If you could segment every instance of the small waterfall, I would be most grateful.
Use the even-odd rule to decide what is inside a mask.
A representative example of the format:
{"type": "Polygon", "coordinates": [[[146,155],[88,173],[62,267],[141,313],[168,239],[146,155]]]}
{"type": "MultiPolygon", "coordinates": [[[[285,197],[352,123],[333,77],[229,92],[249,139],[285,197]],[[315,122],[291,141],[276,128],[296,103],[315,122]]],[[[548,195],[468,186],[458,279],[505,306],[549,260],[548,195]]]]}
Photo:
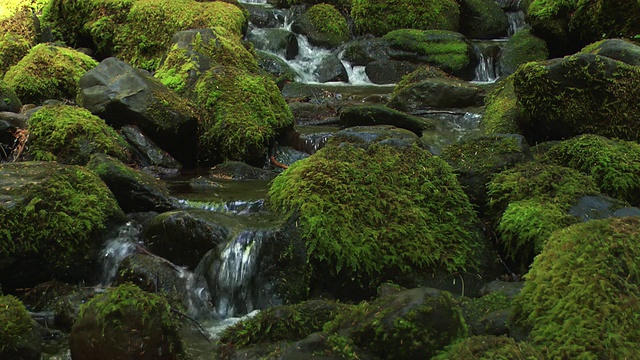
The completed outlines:
{"type": "Polygon", "coordinates": [[[319,81],[316,73],[316,70],[325,59],[331,55],[331,51],[323,48],[312,46],[305,36],[297,35],[299,54],[292,60],[285,60],[288,64],[298,75],[298,81],[306,83],[315,83],[319,81]]]}
{"type": "Polygon", "coordinates": [[[359,84],[364,84],[368,85],[372,84],[365,71],[365,66],[352,66],[348,61],[342,60],[341,61],[347,72],[350,84],[358,85],[359,84]]]}
{"type": "Polygon", "coordinates": [[[496,60],[500,51],[500,45],[496,45],[498,42],[488,41],[474,43],[474,48],[479,61],[475,71],[474,82],[487,83],[495,82],[499,76],[496,69],[496,60]]]}
{"type": "Polygon", "coordinates": [[[508,18],[509,24],[508,35],[509,37],[516,33],[519,30],[527,26],[525,19],[524,11],[515,11],[513,12],[506,12],[508,18]]]}
{"type": "Polygon", "coordinates": [[[103,248],[100,253],[101,272],[99,275],[99,284],[108,286],[115,277],[120,263],[128,256],[136,252],[140,242],[141,225],[130,221],[118,228],[118,235],[106,241],[103,248]]]}

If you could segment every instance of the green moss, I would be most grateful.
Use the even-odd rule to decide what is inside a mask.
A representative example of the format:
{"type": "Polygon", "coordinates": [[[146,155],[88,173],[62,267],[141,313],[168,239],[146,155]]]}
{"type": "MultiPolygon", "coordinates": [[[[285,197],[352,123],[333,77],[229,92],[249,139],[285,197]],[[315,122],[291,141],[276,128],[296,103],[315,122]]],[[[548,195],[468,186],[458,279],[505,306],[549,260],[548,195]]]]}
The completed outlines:
{"type": "Polygon", "coordinates": [[[621,140],[612,140],[596,135],[583,135],[562,142],[552,147],[547,154],[547,157],[561,165],[573,168],[593,177],[602,192],[613,197],[627,201],[636,206],[640,205],[640,144],[621,140]]]}
{"type": "Polygon", "coordinates": [[[336,46],[345,42],[349,39],[350,35],[346,20],[340,13],[338,10],[331,5],[322,3],[313,6],[303,15],[309,19],[311,25],[318,31],[320,36],[326,39],[327,42],[332,46],[336,46]]]}
{"type": "Polygon", "coordinates": [[[548,359],[623,359],[635,357],[640,351],[640,328],[637,323],[640,310],[640,265],[637,260],[640,255],[640,218],[611,218],[580,223],[554,233],[550,238],[543,251],[534,261],[530,271],[525,278],[525,286],[515,301],[514,321],[531,328],[530,341],[548,359]]]}
{"type": "Polygon", "coordinates": [[[206,72],[196,83],[194,91],[194,101],[202,116],[200,143],[201,148],[200,159],[204,164],[215,164],[228,160],[245,161],[251,163],[262,161],[266,146],[278,133],[293,123],[293,117],[289,108],[275,83],[267,77],[251,74],[234,67],[216,67],[206,72]]]}
{"type": "Polygon", "coordinates": [[[21,256],[37,254],[46,262],[52,262],[52,271],[64,271],[74,261],[88,257],[95,237],[105,227],[107,220],[122,213],[112,194],[103,182],[94,174],[76,166],[66,166],[54,163],[26,162],[23,163],[0,164],[1,182],[0,197],[3,201],[0,211],[0,256],[21,256]],[[13,183],[17,177],[22,181],[13,183]]]}
{"type": "Polygon", "coordinates": [[[443,269],[449,272],[473,268],[476,264],[475,252],[479,241],[473,225],[476,215],[450,168],[444,161],[416,147],[403,150],[386,146],[372,145],[367,150],[346,144],[338,146],[327,146],[311,157],[297,162],[273,181],[269,194],[271,207],[289,213],[299,210],[301,235],[307,244],[312,262],[318,271],[328,271],[366,282],[368,277],[373,286],[400,273],[405,274],[443,269]]]}
{"type": "Polygon", "coordinates": [[[506,166],[505,161],[507,157],[513,154],[520,154],[523,149],[521,143],[518,138],[509,136],[485,136],[454,144],[445,148],[441,156],[445,160],[458,172],[471,172],[485,175],[491,172],[499,171],[500,168],[506,166]]]}
{"type": "Polygon", "coordinates": [[[403,76],[399,82],[396,85],[394,89],[394,93],[400,92],[407,87],[413,84],[420,82],[424,80],[435,78],[446,78],[451,77],[450,75],[436,67],[428,65],[420,65],[416,70],[408,74],[403,76]]]}
{"type": "Polygon", "coordinates": [[[471,323],[476,321],[493,312],[500,310],[509,308],[512,306],[513,300],[509,298],[506,294],[499,292],[493,292],[477,298],[463,298],[457,301],[460,303],[464,317],[467,323],[471,323]]]}
{"type": "Polygon", "coordinates": [[[522,342],[518,343],[513,339],[505,336],[473,336],[449,346],[435,357],[431,360],[467,359],[480,360],[542,360],[545,358],[534,347],[527,343],[522,342]]]}
{"type": "Polygon", "coordinates": [[[117,133],[100,118],[81,108],[63,105],[46,106],[35,112],[29,119],[29,129],[30,133],[29,146],[29,151],[35,160],[56,161],[67,164],[82,165],[87,164],[92,153],[104,153],[118,158],[123,161],[127,161],[129,157],[127,151],[127,144],[117,133]]]}
{"type": "Polygon", "coordinates": [[[410,28],[423,30],[436,29],[457,31],[459,27],[459,17],[460,11],[458,3],[453,0],[399,0],[395,1],[377,0],[353,0],[351,14],[357,31],[361,33],[370,33],[376,36],[382,36],[393,30],[410,28]]]}
{"type": "Polygon", "coordinates": [[[512,74],[517,70],[519,65],[524,64],[528,62],[546,60],[549,55],[546,42],[532,34],[530,29],[521,29],[510,37],[502,52],[500,60],[500,64],[503,74],[512,74]]]}
{"type": "Polygon", "coordinates": [[[12,17],[17,13],[21,11],[26,10],[32,11],[37,13],[39,11],[45,6],[48,0],[3,0],[3,2],[0,6],[0,20],[8,19],[12,17]]]}
{"type": "Polygon", "coordinates": [[[34,323],[22,302],[13,296],[9,295],[0,296],[0,354],[14,349],[22,342],[25,335],[29,334],[34,326],[34,323]]]}
{"type": "Polygon", "coordinates": [[[11,66],[15,65],[28,53],[31,46],[27,40],[20,36],[9,33],[5,33],[3,37],[0,40],[0,77],[4,76],[11,66]]]}
{"type": "Polygon", "coordinates": [[[156,69],[174,34],[181,30],[221,26],[238,36],[244,33],[248,23],[248,12],[240,7],[223,1],[205,2],[190,0],[53,0],[44,11],[43,20],[54,29],[61,29],[53,35],[75,46],[90,46],[94,44],[100,57],[115,56],[135,66],[150,70],[156,69]]]}
{"type": "Polygon", "coordinates": [[[509,76],[485,98],[485,110],[480,125],[481,128],[485,134],[522,134],[519,125],[519,118],[525,116],[518,104],[517,98],[514,91],[513,84],[513,77],[509,76]]]}
{"type": "Polygon", "coordinates": [[[429,30],[401,29],[388,32],[383,38],[390,42],[391,46],[400,50],[415,52],[419,55],[425,57],[426,61],[440,67],[447,72],[452,72],[459,71],[467,67],[470,63],[470,46],[466,41],[462,35],[450,31],[438,30],[429,30]]]}
{"type": "Polygon", "coordinates": [[[85,72],[99,64],[89,56],[72,49],[46,44],[39,44],[31,49],[27,55],[14,66],[7,71],[4,77],[6,84],[12,88],[23,103],[40,103],[48,99],[74,99],[77,91],[77,82],[85,72]]]}

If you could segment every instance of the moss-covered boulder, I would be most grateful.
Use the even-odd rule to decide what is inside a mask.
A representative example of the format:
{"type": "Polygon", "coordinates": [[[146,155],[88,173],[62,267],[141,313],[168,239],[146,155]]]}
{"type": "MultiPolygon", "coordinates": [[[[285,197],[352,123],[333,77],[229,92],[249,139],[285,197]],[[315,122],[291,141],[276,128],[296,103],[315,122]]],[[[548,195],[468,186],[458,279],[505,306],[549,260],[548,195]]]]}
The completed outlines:
{"type": "Polygon", "coordinates": [[[185,100],[169,89],[147,72],[137,69],[122,61],[115,58],[108,58],[82,76],[78,83],[79,91],[76,102],[104,120],[116,129],[128,125],[136,125],[155,143],[186,167],[196,166],[198,120],[196,114],[185,100]]]}
{"type": "Polygon", "coordinates": [[[437,108],[460,108],[477,106],[481,106],[484,101],[484,89],[480,86],[463,81],[457,78],[432,78],[405,85],[398,85],[394,90],[388,104],[391,108],[410,113],[437,108]]]}
{"type": "Polygon", "coordinates": [[[483,360],[507,359],[512,360],[544,360],[543,355],[531,345],[527,343],[517,343],[514,339],[503,336],[473,336],[449,346],[432,358],[432,360],[466,359],[483,360]]]}
{"type": "Polygon", "coordinates": [[[583,135],[562,142],[552,147],[547,154],[550,159],[561,165],[573,168],[589,175],[595,180],[602,193],[627,201],[633,205],[640,205],[640,156],[640,143],[619,140],[612,140],[596,135],[583,135]]]}
{"type": "Polygon", "coordinates": [[[23,103],[40,103],[48,99],[74,99],[76,95],[78,79],[89,70],[97,66],[97,62],[87,55],[72,49],[46,44],[40,44],[30,49],[27,55],[5,73],[4,80],[8,86],[12,88],[23,103]]]}
{"type": "Polygon", "coordinates": [[[350,35],[346,20],[334,6],[323,3],[315,5],[310,8],[291,25],[293,31],[307,36],[311,44],[318,46],[329,47],[329,48],[336,47],[349,40],[350,35]]]}
{"type": "Polygon", "coordinates": [[[8,288],[15,286],[28,287],[49,279],[53,276],[63,280],[68,279],[73,282],[84,278],[91,273],[94,265],[96,247],[100,245],[100,233],[110,219],[122,214],[112,194],[106,186],[96,175],[77,166],[62,165],[53,162],[0,163],[0,258],[13,260],[4,263],[0,282],[8,288]],[[12,271],[7,271],[6,265],[11,267],[12,271]]]}
{"type": "Polygon", "coordinates": [[[640,79],[640,68],[607,57],[590,54],[580,53],[561,59],[555,59],[547,62],[529,63],[522,66],[514,75],[514,89],[523,111],[528,115],[520,125],[530,144],[548,140],[559,140],[586,133],[590,133],[629,140],[640,140],[640,88],[636,85],[640,79]]]}
{"type": "Polygon", "coordinates": [[[544,250],[535,260],[526,278],[525,287],[515,301],[516,309],[513,320],[530,328],[530,342],[547,358],[592,358],[623,359],[633,357],[640,352],[640,331],[635,314],[640,311],[638,280],[640,270],[637,259],[640,254],[640,219],[630,217],[591,221],[578,224],[554,233],[547,242],[544,250]]]}
{"type": "Polygon", "coordinates": [[[32,319],[22,302],[13,296],[9,295],[2,295],[0,298],[0,330],[0,355],[3,359],[12,360],[36,360],[41,358],[41,343],[42,339],[36,323],[32,319]]]}
{"type": "Polygon", "coordinates": [[[79,165],[85,165],[93,153],[103,153],[117,158],[125,162],[130,158],[127,149],[127,144],[122,137],[118,134],[100,118],[91,114],[87,109],[65,105],[56,105],[52,106],[45,106],[36,111],[28,119],[29,131],[29,153],[35,160],[54,161],[66,164],[79,165]]]}
{"type": "Polygon", "coordinates": [[[458,338],[466,336],[467,328],[459,308],[452,299],[450,293],[430,288],[415,288],[379,298],[370,304],[364,303],[349,312],[345,312],[326,325],[324,331],[334,335],[329,338],[329,342],[346,344],[345,342],[363,348],[384,359],[418,359],[431,358],[439,350],[450,344],[458,338]]]}
{"type": "Polygon", "coordinates": [[[244,47],[239,36],[223,27],[213,27],[215,28],[184,30],[177,33],[173,36],[167,52],[154,76],[165,85],[183,96],[195,83],[200,76],[207,70],[217,65],[233,66],[255,74],[258,70],[257,61],[251,51],[244,47]]]}
{"type": "MultiPolygon", "coordinates": [[[[18,11],[7,17],[0,15],[0,33],[6,35],[17,36],[25,40],[29,45],[34,45],[41,41],[41,28],[39,19],[36,14],[40,12],[46,0],[27,1],[21,0],[6,0],[10,2],[23,1],[24,7],[15,9],[18,11]]],[[[3,7],[0,7],[0,12],[2,12],[3,7]]]]}
{"type": "Polygon", "coordinates": [[[510,135],[499,134],[479,137],[456,143],[444,148],[441,157],[451,165],[456,173],[459,180],[470,200],[482,214],[485,210],[487,198],[487,190],[486,185],[494,175],[521,162],[534,160],[528,145],[522,136],[514,134],[510,135]]]}
{"type": "Polygon", "coordinates": [[[351,14],[358,33],[370,33],[376,36],[382,36],[393,30],[411,28],[427,30],[434,29],[457,31],[459,27],[460,8],[457,2],[453,0],[404,0],[393,2],[381,0],[353,0],[351,14]]]}
{"type": "Polygon", "coordinates": [[[112,0],[108,1],[96,0],[53,0],[44,10],[43,21],[53,29],[55,37],[73,46],[80,46],[94,48],[98,57],[102,58],[115,56],[137,67],[152,70],[156,69],[174,34],[182,30],[204,28],[223,27],[239,36],[245,32],[248,20],[248,13],[239,6],[224,1],[202,2],[191,0],[112,0]]]}
{"type": "Polygon", "coordinates": [[[95,297],[81,308],[80,317],[74,325],[71,334],[69,342],[72,358],[80,360],[84,359],[105,360],[130,358],[170,360],[179,359],[183,351],[181,339],[178,333],[179,324],[166,299],[157,294],[144,291],[134,285],[128,284],[123,284],[95,297]]]}
{"type": "Polygon", "coordinates": [[[495,0],[462,0],[460,3],[460,32],[473,39],[492,39],[506,36],[509,28],[509,21],[505,12],[495,0]]]}
{"type": "Polygon", "coordinates": [[[31,45],[24,37],[10,33],[5,33],[0,39],[0,77],[3,77],[6,72],[11,68],[9,67],[16,65],[29,51],[31,45]]]}
{"type": "Polygon", "coordinates": [[[533,162],[519,164],[511,169],[502,172],[494,176],[487,186],[489,210],[495,224],[498,237],[509,255],[518,261],[521,270],[525,269],[535,254],[541,251],[550,234],[557,230],[578,222],[578,218],[567,214],[570,208],[581,196],[598,194],[598,190],[592,178],[573,169],[556,165],[533,162]]]}
{"type": "Polygon", "coordinates": [[[144,172],[130,168],[117,159],[102,153],[93,155],[87,165],[87,169],[93,172],[100,177],[111,190],[123,211],[128,212],[136,212],[153,211],[160,212],[172,210],[180,206],[177,199],[171,197],[165,184],[154,177],[144,172]]]}
{"type": "Polygon", "coordinates": [[[364,105],[360,106],[354,106],[344,107],[339,110],[339,115],[340,121],[345,127],[358,126],[381,125],[390,125],[409,130],[421,137],[423,130],[434,129],[435,124],[424,118],[409,115],[402,112],[384,106],[374,105],[364,105]]]}
{"type": "MultiPolygon", "coordinates": [[[[413,60],[419,62],[427,63],[438,67],[446,72],[469,80],[473,78],[474,70],[477,60],[472,45],[462,34],[451,31],[439,30],[400,29],[387,33],[383,38],[388,41],[392,49],[399,50],[415,54],[413,60]]],[[[407,54],[403,56],[409,60],[412,56],[407,54]]]]}
{"type": "Polygon", "coordinates": [[[336,132],[331,136],[330,140],[334,145],[344,143],[346,143],[363,148],[367,148],[372,145],[382,145],[391,146],[400,149],[415,146],[419,141],[419,136],[409,130],[401,128],[397,128],[391,125],[378,125],[376,126],[353,126],[336,132]]]}
{"type": "Polygon", "coordinates": [[[524,121],[519,119],[525,115],[522,111],[515,93],[513,85],[513,77],[509,76],[489,93],[485,98],[485,110],[479,126],[485,134],[522,134],[519,124],[524,121]]]}
{"type": "MultiPolygon", "coordinates": [[[[376,144],[369,145],[366,149],[343,142],[340,146],[327,146],[308,158],[297,162],[273,181],[269,194],[271,207],[287,214],[297,214],[301,235],[307,245],[316,283],[335,289],[350,285],[353,296],[353,286],[375,287],[385,280],[408,280],[410,284],[418,274],[447,272],[476,268],[479,260],[475,255],[483,247],[475,227],[476,215],[450,168],[444,161],[414,146],[400,148],[376,144]]],[[[340,139],[334,138],[335,143],[340,143],[340,139]]]]}
{"type": "Polygon", "coordinates": [[[640,46],[632,41],[625,39],[605,39],[586,46],[580,52],[584,52],[607,57],[627,63],[627,64],[636,66],[640,65],[640,46]]]}
{"type": "Polygon", "coordinates": [[[202,114],[203,119],[200,125],[200,150],[199,159],[202,164],[212,165],[228,160],[244,161],[250,164],[261,164],[266,153],[265,147],[282,131],[293,124],[293,117],[290,110],[275,83],[265,76],[255,75],[234,67],[217,66],[206,72],[195,85],[192,95],[195,105],[202,114]]]}
{"type": "Polygon", "coordinates": [[[499,291],[490,292],[476,298],[472,298],[462,297],[457,300],[461,307],[465,321],[469,329],[469,333],[475,335],[506,335],[509,333],[508,324],[508,320],[511,314],[513,298],[508,292],[513,290],[505,287],[499,291]]]}
{"type": "Polygon", "coordinates": [[[533,61],[540,61],[548,59],[548,51],[546,42],[534,35],[530,29],[521,29],[509,38],[502,51],[499,63],[500,69],[503,76],[509,75],[515,72],[520,65],[533,61]]]}
{"type": "Polygon", "coordinates": [[[12,112],[16,113],[20,111],[22,105],[20,101],[15,93],[12,88],[8,87],[1,79],[0,81],[0,111],[5,111],[12,112]]]}

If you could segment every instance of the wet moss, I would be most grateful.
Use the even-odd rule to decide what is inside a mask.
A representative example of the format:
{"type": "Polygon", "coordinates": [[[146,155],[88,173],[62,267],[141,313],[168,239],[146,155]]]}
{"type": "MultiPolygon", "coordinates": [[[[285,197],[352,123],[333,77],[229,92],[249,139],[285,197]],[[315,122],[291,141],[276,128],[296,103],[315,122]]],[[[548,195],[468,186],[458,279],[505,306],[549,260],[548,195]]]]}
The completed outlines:
{"type": "Polygon", "coordinates": [[[522,132],[519,127],[519,119],[524,116],[519,105],[513,87],[513,76],[507,78],[485,98],[485,110],[480,125],[481,128],[485,134],[521,134],[522,132]]]}
{"type": "Polygon", "coordinates": [[[372,145],[365,149],[346,143],[326,147],[307,159],[296,162],[273,181],[269,193],[269,201],[272,208],[289,214],[299,209],[299,223],[302,238],[306,241],[314,271],[332,276],[343,275],[348,281],[376,287],[383,281],[400,275],[443,270],[449,272],[474,268],[477,260],[473,254],[478,250],[479,238],[474,229],[475,213],[450,168],[444,161],[417,147],[410,147],[404,150],[382,145],[372,145]]]}
{"type": "Polygon", "coordinates": [[[0,37],[0,77],[4,76],[11,66],[15,65],[28,53],[31,46],[27,40],[23,37],[9,33],[5,33],[1,39],[0,37]]]}
{"type": "Polygon", "coordinates": [[[331,5],[322,3],[312,6],[303,16],[307,18],[312,26],[318,31],[318,36],[322,38],[331,46],[337,46],[345,42],[349,39],[350,35],[346,20],[340,13],[338,10],[331,5]]]}
{"type": "Polygon", "coordinates": [[[85,165],[89,160],[92,153],[105,153],[126,162],[129,157],[126,141],[100,118],[81,108],[64,105],[46,106],[35,112],[29,119],[29,152],[35,160],[54,161],[67,164],[85,165]]]}
{"type": "Polygon", "coordinates": [[[436,29],[457,31],[459,27],[459,19],[460,11],[458,3],[453,0],[404,0],[392,2],[381,0],[353,0],[351,14],[357,31],[361,33],[370,33],[376,36],[382,36],[393,30],[410,28],[423,30],[436,29]]]}
{"type": "Polygon", "coordinates": [[[545,358],[533,346],[527,343],[517,343],[514,339],[503,336],[474,336],[449,346],[431,360],[465,359],[484,360],[506,359],[511,360],[542,360],[545,358]]]}
{"type": "Polygon", "coordinates": [[[2,295],[0,298],[0,354],[14,350],[32,330],[34,323],[22,302],[13,296],[9,295],[2,295]]]}
{"type": "Polygon", "coordinates": [[[6,72],[4,80],[15,92],[23,104],[32,103],[38,104],[48,99],[74,99],[77,91],[77,82],[84,73],[98,64],[94,59],[78,51],[63,47],[46,44],[39,44],[31,49],[26,56],[6,72]]]}
{"type": "Polygon", "coordinates": [[[509,39],[502,52],[500,59],[500,65],[503,75],[513,74],[518,69],[519,65],[524,64],[528,62],[545,60],[549,57],[547,46],[545,41],[533,35],[530,29],[521,29],[512,36],[509,39]]]}
{"type": "Polygon", "coordinates": [[[584,358],[619,359],[632,358],[640,352],[640,329],[637,325],[637,315],[640,311],[640,287],[640,266],[637,259],[640,255],[640,218],[611,218],[580,223],[554,233],[548,241],[543,251],[535,260],[525,279],[525,286],[515,301],[514,322],[531,328],[530,341],[546,358],[584,358]]]}
{"type": "Polygon", "coordinates": [[[640,143],[620,140],[611,140],[601,136],[593,135],[582,135],[562,142],[552,147],[547,153],[547,157],[558,164],[576,169],[593,177],[601,191],[610,196],[627,201],[636,206],[640,205],[640,143]]]}

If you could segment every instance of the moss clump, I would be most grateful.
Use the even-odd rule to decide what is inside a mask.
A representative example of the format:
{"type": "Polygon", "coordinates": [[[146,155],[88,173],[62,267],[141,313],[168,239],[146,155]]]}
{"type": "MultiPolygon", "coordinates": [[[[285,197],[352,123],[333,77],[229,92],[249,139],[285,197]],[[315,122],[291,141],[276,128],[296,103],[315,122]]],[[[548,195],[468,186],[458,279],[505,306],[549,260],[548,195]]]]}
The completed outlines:
{"type": "Polygon", "coordinates": [[[465,359],[482,360],[494,360],[498,359],[519,360],[544,360],[544,356],[528,343],[517,343],[514,339],[503,336],[474,336],[449,346],[432,359],[433,360],[465,359]]]}
{"type": "Polygon", "coordinates": [[[215,27],[211,29],[199,30],[187,48],[176,44],[172,45],[154,76],[165,85],[180,94],[185,94],[189,87],[193,85],[203,70],[202,58],[210,59],[213,63],[206,66],[219,65],[236,67],[251,73],[259,72],[257,61],[253,54],[244,47],[239,36],[223,27],[215,27]]]}
{"type": "Polygon", "coordinates": [[[566,214],[569,209],[580,196],[597,194],[598,190],[592,178],[573,169],[556,165],[533,162],[520,164],[509,170],[504,171],[496,175],[488,184],[489,206],[494,223],[497,224],[497,232],[508,253],[514,258],[521,255],[529,258],[541,250],[549,235],[554,231],[567,226],[579,220],[566,214]]]}
{"type": "Polygon", "coordinates": [[[499,292],[492,292],[478,298],[462,298],[459,302],[465,319],[468,324],[472,323],[493,312],[511,307],[513,303],[513,299],[509,298],[505,293],[499,292]]]}
{"type": "Polygon", "coordinates": [[[546,42],[532,34],[530,29],[521,29],[512,36],[509,39],[502,52],[500,59],[500,65],[503,75],[508,75],[513,73],[517,70],[519,65],[524,64],[528,62],[546,60],[549,55],[546,42]]]}
{"type": "Polygon", "coordinates": [[[411,274],[420,272],[444,270],[450,272],[473,268],[477,260],[473,254],[478,250],[479,237],[474,228],[476,216],[467,198],[448,165],[442,160],[417,147],[401,149],[375,144],[366,149],[346,144],[327,146],[309,158],[297,162],[273,181],[269,194],[270,207],[288,213],[299,210],[301,235],[307,244],[311,261],[317,272],[328,271],[333,275],[342,274],[348,278],[375,286],[400,274],[411,274]]]}
{"type": "Polygon", "coordinates": [[[530,143],[562,139],[586,133],[590,133],[630,140],[640,140],[640,123],[637,119],[637,115],[640,111],[640,88],[636,85],[640,78],[640,68],[597,55],[580,53],[566,58],[540,63],[528,63],[520,67],[514,75],[514,89],[523,111],[529,115],[520,125],[530,143]]]}
{"type": "Polygon", "coordinates": [[[27,55],[5,73],[4,80],[8,86],[12,88],[23,103],[40,103],[48,99],[74,99],[77,91],[77,82],[84,73],[98,64],[95,60],[84,54],[72,49],[46,44],[39,44],[31,49],[27,55]]]}
{"type": "Polygon", "coordinates": [[[135,66],[149,70],[156,69],[174,34],[181,30],[204,28],[223,27],[240,37],[248,25],[248,13],[240,7],[223,1],[201,2],[188,0],[52,0],[44,11],[43,20],[54,29],[59,29],[55,36],[74,46],[84,46],[95,47],[99,57],[115,56],[135,66]]]}
{"type": "Polygon", "coordinates": [[[9,295],[0,296],[0,354],[13,350],[22,342],[24,337],[31,332],[34,323],[22,302],[13,296],[9,295]]]}
{"type": "Polygon", "coordinates": [[[351,13],[356,29],[361,33],[370,33],[376,36],[382,36],[393,30],[411,28],[425,30],[436,29],[457,31],[459,27],[459,21],[460,11],[458,3],[454,0],[400,0],[396,1],[376,0],[353,0],[351,13]]]}
{"type": "Polygon", "coordinates": [[[350,35],[346,20],[340,13],[338,10],[331,5],[322,3],[312,6],[303,16],[307,18],[310,24],[317,32],[317,37],[321,38],[330,46],[337,46],[347,41],[350,37],[350,35]]]}
{"type": "Polygon", "coordinates": [[[267,77],[248,73],[238,68],[219,66],[208,71],[195,83],[194,102],[203,117],[200,133],[200,161],[204,164],[217,164],[226,160],[243,161],[254,164],[263,162],[266,145],[281,131],[293,123],[292,113],[274,82],[267,77]]]}
{"type": "Polygon", "coordinates": [[[51,269],[54,273],[67,270],[71,263],[88,257],[95,238],[111,217],[122,214],[112,194],[106,186],[96,175],[77,166],[68,166],[55,163],[26,162],[20,163],[0,164],[0,199],[2,199],[0,210],[0,256],[37,256],[44,263],[51,263],[51,269]]]}
{"type": "Polygon", "coordinates": [[[583,135],[562,142],[552,147],[547,153],[547,157],[561,165],[573,168],[589,175],[594,179],[602,192],[613,197],[627,201],[633,205],[640,205],[640,147],[638,143],[620,140],[612,140],[596,135],[583,135]]]}
{"type": "Polygon", "coordinates": [[[580,223],[554,233],[548,241],[543,251],[535,260],[525,279],[525,286],[515,301],[514,321],[531,328],[530,343],[542,352],[545,358],[554,359],[592,358],[597,359],[626,359],[635,357],[640,351],[640,331],[637,316],[640,311],[640,265],[637,260],[640,255],[640,218],[611,218],[580,223]]]}
{"type": "Polygon", "coordinates": [[[15,65],[28,53],[31,46],[26,39],[18,35],[14,35],[10,33],[5,33],[1,39],[0,37],[0,77],[4,76],[11,66],[15,65]]]}
{"type": "Polygon", "coordinates": [[[402,29],[388,32],[383,38],[389,42],[392,47],[401,50],[413,52],[424,58],[424,60],[439,67],[447,72],[459,72],[466,68],[470,65],[471,61],[472,48],[464,37],[460,34],[454,32],[441,30],[429,30],[402,29]]]}
{"type": "Polygon", "coordinates": [[[88,355],[87,351],[94,351],[101,356],[97,359],[118,358],[125,358],[135,354],[143,359],[175,359],[182,351],[182,344],[178,333],[179,324],[167,300],[158,294],[147,292],[132,284],[123,284],[109,290],[104,294],[96,296],[87,303],[81,306],[79,318],[75,323],[70,340],[72,353],[88,355]],[[83,340],[85,344],[78,343],[83,340]],[[85,345],[90,342],[90,346],[85,345]]]}
{"type": "Polygon", "coordinates": [[[524,116],[518,103],[513,86],[513,77],[509,76],[485,98],[485,110],[480,125],[481,128],[485,134],[521,134],[522,132],[519,127],[519,119],[524,116]]]}
{"type": "Polygon", "coordinates": [[[100,118],[91,114],[87,109],[64,105],[46,106],[35,112],[29,119],[29,128],[30,134],[29,151],[35,160],[54,161],[67,164],[80,165],[86,165],[92,153],[104,153],[115,157],[123,161],[128,161],[127,143],[117,133],[100,118]]]}

